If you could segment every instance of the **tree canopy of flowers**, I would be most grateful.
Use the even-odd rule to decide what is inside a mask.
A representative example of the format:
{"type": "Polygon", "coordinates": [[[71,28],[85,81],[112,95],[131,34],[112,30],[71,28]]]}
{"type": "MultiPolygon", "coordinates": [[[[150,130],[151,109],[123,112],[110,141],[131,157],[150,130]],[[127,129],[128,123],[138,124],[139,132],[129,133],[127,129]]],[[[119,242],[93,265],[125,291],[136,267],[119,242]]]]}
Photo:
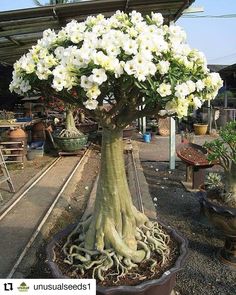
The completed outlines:
{"type": "Polygon", "coordinates": [[[200,107],[204,101],[213,99],[222,85],[222,81],[217,73],[209,73],[204,55],[200,52],[189,47],[186,42],[186,35],[180,27],[173,25],[168,26],[163,23],[163,16],[159,13],[152,13],[144,18],[139,12],[133,11],[129,14],[118,11],[108,19],[101,15],[88,17],[84,22],[71,21],[57,33],[49,29],[43,33],[43,38],[15,63],[12,82],[9,88],[20,94],[33,91],[39,91],[44,95],[55,96],[64,101],[76,105],[98,121],[103,129],[100,172],[93,214],[78,224],[74,231],[70,234],[64,247],[65,260],[77,272],[83,273],[92,268],[93,276],[103,280],[106,274],[118,278],[138,267],[138,263],[144,260],[150,260],[150,269],[154,271],[156,263],[151,254],[155,252],[159,254],[163,263],[169,258],[169,237],[162,230],[157,222],[151,222],[143,212],[139,212],[133,204],[126,176],[123,154],[122,129],[139,117],[152,115],[184,117],[194,108],[200,107]],[[110,107],[104,107],[105,102],[110,107]]]}
{"type": "MultiPolygon", "coordinates": [[[[171,115],[175,114],[179,117],[186,116],[190,108],[199,108],[204,101],[213,99],[222,85],[222,81],[217,73],[209,73],[204,55],[196,49],[191,49],[186,42],[186,33],[177,25],[163,25],[163,16],[158,13],[153,13],[145,18],[139,13],[134,11],[129,15],[119,12],[107,19],[102,15],[95,17],[88,17],[86,21],[80,23],[73,21],[69,23],[57,33],[50,29],[45,31],[41,40],[25,55],[15,63],[12,83],[9,88],[20,94],[33,90],[42,90],[45,86],[65,97],[74,94],[78,104],[82,105],[89,110],[94,110],[102,106],[104,99],[112,105],[117,104],[116,110],[119,117],[119,101],[121,101],[131,109],[133,104],[135,109],[139,104],[145,104],[144,115],[155,110],[162,115],[171,115]]],[[[132,115],[134,119],[140,114],[136,113],[132,115]]],[[[117,119],[114,113],[113,120],[117,119]]]]}

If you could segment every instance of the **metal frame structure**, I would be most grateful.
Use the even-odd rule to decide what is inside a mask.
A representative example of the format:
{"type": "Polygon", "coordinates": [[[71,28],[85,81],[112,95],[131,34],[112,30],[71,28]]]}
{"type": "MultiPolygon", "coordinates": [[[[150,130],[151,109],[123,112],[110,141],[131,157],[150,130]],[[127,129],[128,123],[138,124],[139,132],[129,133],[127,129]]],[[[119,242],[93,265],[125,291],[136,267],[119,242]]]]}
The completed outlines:
{"type": "Polygon", "coordinates": [[[56,31],[67,24],[70,20],[75,19],[82,22],[88,15],[96,15],[100,13],[104,14],[106,16],[111,16],[115,11],[119,10],[128,12],[135,10],[145,14],[151,13],[150,11],[162,13],[167,23],[175,21],[180,17],[183,10],[189,7],[195,0],[89,0],[70,4],[66,4],[33,8],[17,10],[0,12],[0,63],[12,64],[30,48],[41,37],[44,30],[50,28],[56,31]]]}

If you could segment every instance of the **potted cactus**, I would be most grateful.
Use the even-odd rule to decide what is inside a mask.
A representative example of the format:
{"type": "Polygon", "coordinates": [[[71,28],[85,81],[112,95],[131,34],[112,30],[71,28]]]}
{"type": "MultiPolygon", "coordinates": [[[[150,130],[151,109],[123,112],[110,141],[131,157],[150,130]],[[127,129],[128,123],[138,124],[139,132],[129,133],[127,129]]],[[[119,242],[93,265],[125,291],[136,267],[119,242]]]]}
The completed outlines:
{"type": "MultiPolygon", "coordinates": [[[[170,294],[173,285],[175,273],[183,265],[179,260],[171,270],[163,273],[161,282],[151,278],[157,266],[155,255],[159,256],[161,269],[170,256],[170,234],[157,222],[149,219],[143,212],[139,212],[133,204],[127,180],[123,155],[122,130],[135,120],[144,116],[186,116],[189,110],[200,106],[203,101],[213,99],[222,85],[222,81],[217,73],[209,73],[203,54],[190,48],[185,41],[186,35],[180,27],[173,25],[163,25],[163,16],[159,13],[152,13],[144,17],[139,12],[133,11],[129,14],[119,11],[107,19],[102,15],[93,16],[80,23],[73,21],[69,23],[57,33],[51,30],[45,31],[41,40],[23,57],[15,63],[13,78],[10,88],[17,92],[28,92],[35,88],[45,93],[53,94],[63,100],[84,110],[85,114],[99,122],[102,129],[102,140],[100,172],[93,214],[79,222],[68,236],[63,247],[63,257],[68,269],[72,269],[80,276],[88,272],[103,284],[108,277],[116,284],[122,277],[139,272],[141,263],[148,262],[150,272],[149,281],[133,287],[129,286],[117,287],[117,291],[112,287],[100,287],[98,294],[170,294]],[[159,283],[159,291],[154,290],[159,283]],[[43,67],[46,71],[39,71],[43,67]]],[[[182,257],[185,246],[181,245],[180,251],[182,257]]]]}

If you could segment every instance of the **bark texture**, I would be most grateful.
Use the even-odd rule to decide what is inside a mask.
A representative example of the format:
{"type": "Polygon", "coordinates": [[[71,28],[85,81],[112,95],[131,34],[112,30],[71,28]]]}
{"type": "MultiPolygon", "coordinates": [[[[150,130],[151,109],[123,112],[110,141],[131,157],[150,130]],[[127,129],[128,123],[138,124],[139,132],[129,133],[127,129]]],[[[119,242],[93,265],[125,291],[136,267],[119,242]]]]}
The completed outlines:
{"type": "Polygon", "coordinates": [[[144,259],[149,259],[153,266],[157,263],[151,257],[151,251],[155,251],[161,255],[163,263],[168,258],[169,252],[168,241],[169,243],[169,236],[163,233],[157,222],[150,222],[146,216],[137,210],[133,204],[127,181],[124,161],[122,132],[118,130],[113,130],[103,129],[102,151],[100,173],[93,215],[86,220],[80,223],[68,238],[64,248],[67,263],[76,266],[83,274],[86,269],[93,268],[93,276],[103,280],[105,273],[115,265],[117,270],[116,274],[118,278],[126,273],[144,259]]]}
{"type": "Polygon", "coordinates": [[[66,137],[70,138],[75,137],[82,135],[82,133],[76,128],[74,119],[72,110],[68,109],[66,111],[66,128],[61,131],[59,135],[61,137],[66,137]]]}

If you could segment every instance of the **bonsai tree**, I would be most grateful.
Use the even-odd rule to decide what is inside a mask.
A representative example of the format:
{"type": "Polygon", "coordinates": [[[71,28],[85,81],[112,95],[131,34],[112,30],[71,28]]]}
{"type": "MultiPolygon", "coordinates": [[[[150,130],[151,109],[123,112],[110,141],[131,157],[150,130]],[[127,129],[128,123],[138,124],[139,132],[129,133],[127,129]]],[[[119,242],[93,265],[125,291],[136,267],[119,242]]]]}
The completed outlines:
{"type": "Polygon", "coordinates": [[[43,37],[28,53],[15,63],[12,82],[9,89],[18,93],[23,93],[35,90],[40,91],[45,95],[53,95],[84,110],[90,116],[100,123],[103,129],[100,172],[93,214],[79,224],[68,238],[64,248],[67,263],[74,266],[83,273],[88,269],[93,268],[93,276],[103,280],[107,270],[115,269],[117,277],[125,274],[144,260],[150,260],[153,269],[156,263],[151,256],[151,252],[158,252],[164,264],[169,255],[168,237],[162,230],[158,223],[150,221],[143,213],[138,211],[133,204],[126,177],[123,155],[122,130],[138,118],[151,115],[184,117],[193,108],[200,107],[203,101],[213,99],[222,85],[219,75],[208,71],[204,54],[191,48],[185,43],[186,35],[180,27],[173,25],[163,25],[163,16],[157,12],[145,17],[135,11],[129,14],[118,11],[107,20],[103,15],[93,16],[80,23],[73,21],[69,23],[57,33],[49,29],[43,33],[43,37]]]}
{"type": "Polygon", "coordinates": [[[209,150],[208,161],[218,161],[219,165],[224,168],[224,191],[219,195],[220,199],[228,205],[236,208],[236,122],[233,121],[226,124],[226,126],[221,129],[219,133],[220,137],[210,142],[207,142],[203,145],[209,150]]]}
{"type": "Polygon", "coordinates": [[[56,98],[51,98],[50,96],[48,104],[50,107],[51,108],[55,108],[55,107],[61,110],[64,110],[66,114],[65,121],[65,127],[58,135],[58,136],[68,138],[74,138],[82,135],[82,132],[81,132],[76,128],[73,113],[76,110],[75,105],[71,105],[60,100],[56,98]]]}

